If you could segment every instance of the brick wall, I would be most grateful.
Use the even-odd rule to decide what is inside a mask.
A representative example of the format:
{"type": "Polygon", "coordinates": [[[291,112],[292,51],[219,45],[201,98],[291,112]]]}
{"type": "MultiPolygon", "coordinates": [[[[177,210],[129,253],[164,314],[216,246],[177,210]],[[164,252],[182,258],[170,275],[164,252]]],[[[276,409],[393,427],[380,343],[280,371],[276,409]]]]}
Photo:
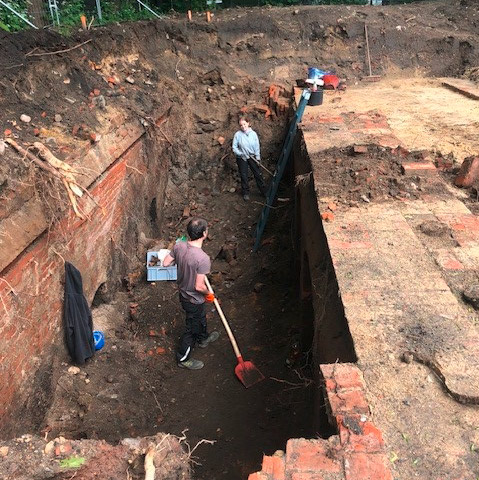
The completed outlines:
{"type": "Polygon", "coordinates": [[[248,476],[250,480],[393,480],[387,459],[381,432],[374,424],[368,404],[362,372],[353,364],[336,364],[321,365],[322,384],[327,402],[329,418],[339,433],[326,439],[288,439],[285,451],[279,450],[272,455],[263,457],[262,470],[248,476]]]}
{"type": "MultiPolygon", "coordinates": [[[[153,198],[163,199],[166,186],[168,160],[162,153],[157,151],[154,140],[140,134],[137,128],[122,128],[124,149],[118,152],[118,143],[113,144],[107,139],[96,151],[95,158],[103,152],[113,153],[116,158],[111,158],[103,172],[91,184],[90,191],[96,202],[83,196],[80,204],[90,218],[83,220],[75,217],[71,209],[67,209],[60,220],[50,228],[39,234],[0,274],[0,432],[7,436],[18,432],[25,418],[20,414],[27,404],[32,405],[31,397],[35,374],[53,361],[53,351],[63,348],[64,335],[62,325],[64,259],[74,264],[82,274],[86,298],[91,301],[100,284],[107,282],[118,284],[135,261],[139,231],[150,233],[148,209],[153,198]],[[136,238],[125,238],[125,231],[136,238]]],[[[85,165],[93,153],[88,151],[83,159],[85,165]]]]}

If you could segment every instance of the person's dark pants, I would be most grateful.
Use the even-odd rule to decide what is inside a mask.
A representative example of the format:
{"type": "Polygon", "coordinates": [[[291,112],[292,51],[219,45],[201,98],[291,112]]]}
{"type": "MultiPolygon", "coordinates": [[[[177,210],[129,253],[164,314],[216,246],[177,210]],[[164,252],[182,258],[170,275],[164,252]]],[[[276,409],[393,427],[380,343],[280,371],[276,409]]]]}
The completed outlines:
{"type": "Polygon", "coordinates": [[[262,174],[258,165],[253,159],[244,160],[240,157],[236,157],[238,167],[241,180],[241,186],[242,194],[245,195],[249,194],[249,189],[248,168],[250,168],[254,176],[256,183],[261,194],[264,195],[266,194],[266,188],[262,174]]]}
{"type": "Polygon", "coordinates": [[[176,354],[177,360],[179,362],[185,361],[189,358],[191,351],[195,344],[203,341],[208,338],[205,303],[195,304],[182,299],[179,300],[186,314],[186,328],[180,340],[179,348],[176,354]]]}

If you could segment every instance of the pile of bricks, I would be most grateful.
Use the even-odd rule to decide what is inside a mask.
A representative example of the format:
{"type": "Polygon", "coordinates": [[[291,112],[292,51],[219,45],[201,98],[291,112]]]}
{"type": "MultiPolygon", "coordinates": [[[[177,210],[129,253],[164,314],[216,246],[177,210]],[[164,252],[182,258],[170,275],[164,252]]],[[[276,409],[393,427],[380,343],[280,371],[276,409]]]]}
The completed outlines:
{"type": "Polygon", "coordinates": [[[372,423],[369,407],[366,399],[364,381],[361,371],[354,364],[329,364],[320,366],[323,377],[323,387],[326,395],[330,420],[337,428],[338,434],[326,439],[290,439],[287,443],[285,452],[279,450],[271,456],[263,456],[262,471],[251,474],[247,480],[392,480],[392,475],[387,463],[381,431],[372,423]]]}
{"type": "Polygon", "coordinates": [[[245,106],[241,108],[241,113],[246,113],[251,110],[255,110],[264,113],[265,118],[269,118],[275,116],[279,116],[286,115],[290,108],[291,96],[289,91],[283,86],[272,84],[268,89],[264,103],[260,105],[255,105],[252,107],[245,106]]]}

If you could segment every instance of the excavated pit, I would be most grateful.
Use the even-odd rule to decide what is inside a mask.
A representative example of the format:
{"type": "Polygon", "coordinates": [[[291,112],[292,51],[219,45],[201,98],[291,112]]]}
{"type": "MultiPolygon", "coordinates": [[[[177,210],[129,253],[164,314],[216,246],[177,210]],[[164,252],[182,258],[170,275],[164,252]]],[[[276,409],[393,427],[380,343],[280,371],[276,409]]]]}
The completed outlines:
{"type": "MultiPolygon", "coordinates": [[[[251,252],[252,233],[261,207],[261,196],[253,194],[251,204],[245,205],[237,193],[229,191],[238,179],[231,177],[225,192],[213,197],[208,190],[210,181],[207,177],[191,183],[198,214],[202,216],[204,207],[215,213],[205,250],[214,258],[211,279],[237,337],[245,358],[254,362],[266,377],[265,381],[246,390],[234,376],[235,357],[213,307],[208,313],[210,328],[221,332],[221,339],[205,351],[195,350],[194,356],[203,360],[207,365],[200,373],[178,370],[174,362],[174,350],[184,322],[174,282],[146,283],[143,272],[133,272],[133,279],[126,287],[130,314],[123,323],[113,318],[118,313],[118,303],[101,303],[103,287],[99,288],[94,298],[93,317],[105,322],[103,328],[108,332],[109,346],[88,363],[79,377],[61,376],[55,401],[44,422],[49,426],[51,436],[104,439],[113,444],[125,437],[150,436],[160,430],[179,436],[185,431],[191,446],[204,439],[214,441],[214,445],[201,445],[195,452],[194,478],[244,478],[259,467],[263,455],[285,447],[288,438],[328,436],[334,432],[329,423],[318,379],[313,376],[319,363],[353,361],[354,353],[340,303],[320,300],[339,298],[333,272],[323,278],[321,292],[311,292],[312,283],[308,264],[302,263],[299,282],[297,247],[301,240],[293,225],[304,222],[317,223],[317,218],[295,218],[293,175],[291,166],[278,193],[284,201],[276,205],[267,227],[262,247],[256,255],[251,252]],[[225,245],[234,245],[232,257],[224,257],[221,252],[225,245]],[[315,310],[328,312],[320,317],[315,314],[315,310]],[[321,329],[314,335],[315,321],[321,329]],[[74,399],[65,393],[74,390],[74,399]],[[344,340],[337,337],[344,330],[344,340]]],[[[172,239],[184,232],[185,217],[173,232],[165,225],[159,238],[172,239]]],[[[321,245],[322,269],[330,273],[331,264],[323,231],[321,245]]]]}
{"type": "MultiPolygon", "coordinates": [[[[89,33],[93,41],[65,55],[38,56],[82,43],[86,34],[67,39],[47,31],[0,37],[6,53],[0,62],[6,73],[1,85],[4,135],[26,147],[39,140],[61,159],[76,167],[84,167],[82,183],[100,203],[83,202],[88,222],[74,217],[64,191],[44,172],[40,173],[8,146],[0,171],[2,236],[0,297],[5,315],[1,323],[0,431],[6,441],[30,431],[49,440],[61,436],[71,439],[105,440],[113,444],[127,437],[145,437],[164,431],[181,438],[186,452],[199,445],[187,459],[173,451],[176,461],[193,462],[195,479],[243,479],[260,467],[262,456],[283,448],[290,437],[327,437],[336,432],[330,427],[318,376],[318,364],[357,361],[320,216],[316,194],[308,177],[312,165],[300,138],[279,195],[288,201],[275,204],[259,254],[251,254],[252,236],[263,200],[252,187],[252,201],[246,205],[239,196],[235,162],[228,149],[240,114],[246,110],[261,138],[265,164],[272,169],[282,141],[292,80],[304,77],[304,65],[329,66],[349,83],[365,74],[363,26],[367,16],[374,68],[394,74],[403,69],[427,75],[460,75],[479,58],[471,35],[463,33],[474,28],[472,17],[462,15],[462,2],[427,4],[419,14],[416,5],[382,10],[347,7],[327,8],[275,9],[219,13],[212,25],[175,18],[135,25],[114,26],[89,33]],[[210,325],[221,332],[220,340],[206,350],[194,353],[207,364],[200,373],[178,370],[173,355],[184,321],[173,282],[145,282],[145,251],[170,245],[184,232],[187,219],[195,214],[209,219],[211,230],[205,249],[214,261],[211,279],[244,354],[268,379],[246,391],[234,376],[235,357],[215,311],[207,312],[210,325]],[[68,373],[70,360],[64,348],[61,318],[63,260],[72,261],[81,271],[96,327],[107,334],[106,346],[75,375],[68,373]],[[268,88],[272,82],[283,84],[280,103],[268,104],[268,88]],[[445,39],[441,31],[456,31],[460,22],[463,30],[445,39]],[[21,113],[32,116],[31,124],[19,123],[21,113]],[[405,55],[413,40],[417,55],[405,55]]],[[[355,192],[344,201],[361,202],[362,195],[373,201],[375,191],[355,192]]],[[[21,456],[26,478],[33,478],[28,467],[39,463],[29,455],[21,456]]],[[[128,471],[134,479],[145,477],[141,467],[128,471]]],[[[182,469],[164,478],[186,478],[182,469]]],[[[50,478],[70,478],[72,474],[62,473],[50,478]]],[[[345,173],[331,170],[331,180],[345,173]]],[[[94,465],[91,475],[101,472],[101,465],[94,465]]],[[[47,473],[36,473],[35,478],[47,478],[47,473]]]]}

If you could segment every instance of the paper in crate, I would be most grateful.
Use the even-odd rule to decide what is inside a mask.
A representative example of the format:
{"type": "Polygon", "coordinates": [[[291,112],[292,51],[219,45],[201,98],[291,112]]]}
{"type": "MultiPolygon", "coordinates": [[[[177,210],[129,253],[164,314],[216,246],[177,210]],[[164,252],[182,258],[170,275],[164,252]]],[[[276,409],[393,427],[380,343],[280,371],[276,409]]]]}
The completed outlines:
{"type": "Polygon", "coordinates": [[[177,266],[173,265],[168,267],[163,267],[163,261],[166,256],[170,251],[166,249],[162,249],[159,251],[151,251],[147,252],[147,256],[146,260],[147,264],[147,281],[156,281],[177,280],[177,266]],[[152,264],[156,263],[156,265],[152,264]]]}

